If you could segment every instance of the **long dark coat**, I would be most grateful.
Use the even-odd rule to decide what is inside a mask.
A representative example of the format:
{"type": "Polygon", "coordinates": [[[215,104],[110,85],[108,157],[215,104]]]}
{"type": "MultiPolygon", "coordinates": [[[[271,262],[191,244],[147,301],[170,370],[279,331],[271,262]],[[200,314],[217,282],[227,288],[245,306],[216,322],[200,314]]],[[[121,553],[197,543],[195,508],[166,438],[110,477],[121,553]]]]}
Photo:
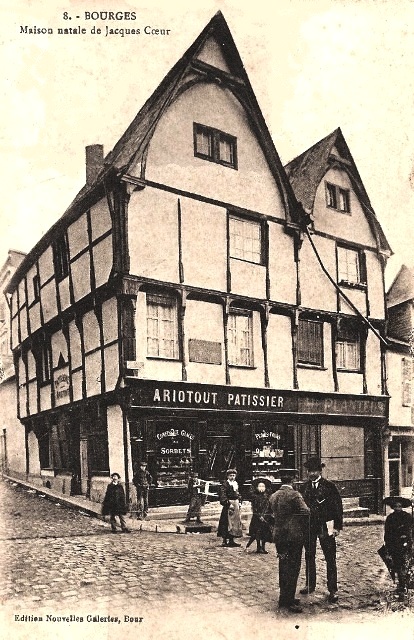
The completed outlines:
{"type": "Polygon", "coordinates": [[[310,509],[310,529],[319,535],[326,535],[326,522],[333,520],[335,529],[339,531],[343,528],[343,511],[342,500],[336,485],[332,482],[322,477],[319,481],[317,490],[313,490],[312,483],[310,480],[305,483],[303,493],[304,500],[310,509]]]}
{"type": "Polygon", "coordinates": [[[385,522],[384,541],[388,551],[392,557],[395,570],[398,571],[411,554],[413,533],[412,532],[413,522],[412,517],[408,512],[402,511],[399,512],[395,511],[388,515],[385,522]]]}
{"type": "Polygon", "coordinates": [[[271,509],[268,495],[266,492],[262,493],[254,490],[250,498],[253,513],[249,528],[249,536],[260,540],[264,542],[272,542],[273,536],[271,526],[274,520],[271,509]]]}
{"type": "Polygon", "coordinates": [[[102,515],[124,515],[127,513],[127,509],[125,493],[123,488],[120,484],[116,484],[110,483],[107,488],[106,494],[104,498],[102,509],[102,515]]]}
{"type": "Polygon", "coordinates": [[[241,496],[239,492],[234,490],[227,480],[220,486],[219,492],[219,497],[220,503],[223,507],[220,517],[217,532],[217,536],[224,538],[229,537],[229,521],[228,517],[229,503],[230,500],[240,500],[241,496]]]}

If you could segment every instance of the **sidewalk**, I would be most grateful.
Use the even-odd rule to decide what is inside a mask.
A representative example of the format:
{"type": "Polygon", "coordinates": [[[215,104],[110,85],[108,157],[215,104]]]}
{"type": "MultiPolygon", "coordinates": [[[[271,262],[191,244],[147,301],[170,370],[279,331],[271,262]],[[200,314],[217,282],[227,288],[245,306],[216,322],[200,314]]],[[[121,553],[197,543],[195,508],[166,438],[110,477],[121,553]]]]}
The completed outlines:
{"type": "MultiPolygon", "coordinates": [[[[184,522],[187,511],[187,505],[176,505],[172,506],[150,508],[150,512],[146,520],[139,520],[131,516],[127,516],[127,525],[131,530],[148,531],[159,533],[186,533],[186,526],[184,522]]],[[[22,480],[3,474],[3,479],[13,484],[13,483],[61,505],[77,510],[87,516],[103,519],[101,512],[102,507],[100,503],[93,502],[84,496],[64,496],[44,487],[39,487],[22,480]]],[[[215,532],[221,512],[221,506],[219,501],[207,503],[202,510],[202,522],[207,525],[211,525],[215,532]]],[[[374,514],[368,517],[352,518],[344,518],[344,526],[358,526],[380,524],[384,524],[385,516],[374,514]]],[[[241,515],[244,528],[248,530],[248,524],[252,515],[250,502],[243,502],[241,515]]]]}

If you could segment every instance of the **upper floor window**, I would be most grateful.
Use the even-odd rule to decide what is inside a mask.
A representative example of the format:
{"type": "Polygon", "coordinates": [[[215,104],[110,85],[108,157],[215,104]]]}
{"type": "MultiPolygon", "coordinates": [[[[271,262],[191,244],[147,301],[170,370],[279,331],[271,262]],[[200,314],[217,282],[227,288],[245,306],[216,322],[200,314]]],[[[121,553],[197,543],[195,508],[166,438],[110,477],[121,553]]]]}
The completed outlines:
{"type": "Polygon", "coordinates": [[[36,377],[39,384],[49,382],[51,377],[50,362],[50,342],[48,338],[39,336],[33,345],[32,350],[36,366],[36,377]]]}
{"type": "Polygon", "coordinates": [[[249,366],[253,366],[253,323],[252,312],[241,309],[234,309],[230,311],[228,322],[228,357],[230,365],[249,366]]]}
{"type": "Polygon", "coordinates": [[[298,336],[298,363],[313,365],[323,367],[323,323],[320,321],[304,319],[299,319],[298,336]]]}
{"type": "Polygon", "coordinates": [[[361,341],[360,332],[356,324],[351,320],[347,320],[341,319],[340,326],[337,334],[336,343],[336,356],[337,368],[349,371],[360,371],[360,363],[361,341]]]}
{"type": "Polygon", "coordinates": [[[237,138],[219,130],[196,123],[194,123],[194,156],[237,169],[237,138]]]}
{"type": "Polygon", "coordinates": [[[254,220],[231,215],[229,218],[230,242],[230,257],[244,260],[258,264],[262,264],[262,228],[260,222],[254,220]]]}
{"type": "Polygon", "coordinates": [[[338,281],[353,284],[366,284],[365,259],[365,255],[361,251],[338,245],[337,249],[338,271],[338,281]]]}
{"type": "Polygon", "coordinates": [[[326,185],[326,198],[327,206],[335,209],[344,213],[350,213],[350,192],[349,190],[327,182],[326,185]]]}
{"type": "Polygon", "coordinates": [[[69,273],[69,256],[68,247],[67,243],[66,236],[61,236],[54,241],[53,246],[53,256],[55,273],[57,281],[60,281],[67,277],[69,273]]]}
{"type": "Polygon", "coordinates": [[[37,274],[33,276],[33,281],[32,279],[33,285],[33,289],[34,301],[38,301],[40,298],[40,279],[38,274],[37,274]]]}
{"type": "Polygon", "coordinates": [[[178,327],[178,306],[176,297],[168,294],[153,294],[147,293],[147,356],[152,357],[157,357],[169,359],[179,359],[178,327]]]}

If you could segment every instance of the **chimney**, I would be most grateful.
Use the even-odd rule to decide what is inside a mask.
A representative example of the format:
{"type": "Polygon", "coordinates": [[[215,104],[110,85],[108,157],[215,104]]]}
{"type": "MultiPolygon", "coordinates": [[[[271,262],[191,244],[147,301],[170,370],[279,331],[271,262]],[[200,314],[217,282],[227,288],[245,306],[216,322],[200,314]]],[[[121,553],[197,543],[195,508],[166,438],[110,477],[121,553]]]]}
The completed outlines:
{"type": "Polygon", "coordinates": [[[86,185],[92,185],[99,173],[103,167],[104,150],[103,145],[96,144],[90,145],[85,147],[86,155],[86,185]]]}

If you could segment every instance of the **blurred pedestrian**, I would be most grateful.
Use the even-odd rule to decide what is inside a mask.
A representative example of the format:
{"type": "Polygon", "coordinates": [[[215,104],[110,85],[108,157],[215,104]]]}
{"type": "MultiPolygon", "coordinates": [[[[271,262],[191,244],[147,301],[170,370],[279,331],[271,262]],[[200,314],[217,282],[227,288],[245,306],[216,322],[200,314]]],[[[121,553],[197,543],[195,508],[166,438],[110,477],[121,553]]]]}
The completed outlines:
{"type": "Polygon", "coordinates": [[[146,518],[148,514],[148,500],[149,488],[153,480],[151,475],[147,469],[147,462],[143,460],[140,462],[139,467],[133,477],[132,481],[136,489],[137,497],[137,518],[141,520],[146,518]]]}
{"type": "Polygon", "coordinates": [[[411,514],[402,509],[413,506],[410,499],[398,496],[392,496],[384,499],[384,504],[390,506],[393,510],[387,517],[385,521],[384,540],[386,548],[392,559],[392,573],[393,581],[396,576],[398,580],[397,587],[397,593],[400,600],[404,600],[404,596],[407,588],[407,573],[410,566],[412,552],[413,530],[413,519],[411,514]]]}
{"type": "Polygon", "coordinates": [[[325,466],[318,457],[311,457],[304,465],[308,472],[308,480],[304,486],[303,495],[306,503],[310,509],[310,519],[309,534],[305,541],[306,579],[306,585],[299,593],[308,594],[314,592],[316,587],[316,549],[318,538],[326,563],[327,576],[328,602],[333,603],[338,602],[338,596],[336,552],[336,538],[343,526],[343,513],[342,500],[336,485],[322,477],[322,470],[325,466]]]}
{"type": "Polygon", "coordinates": [[[270,496],[270,504],[274,518],[274,540],[279,561],[279,608],[286,609],[294,613],[301,613],[300,601],[295,598],[297,583],[300,570],[305,533],[308,526],[309,510],[301,494],[293,488],[293,481],[297,473],[297,469],[287,469],[283,468],[278,471],[282,482],[280,489],[270,496]]]}
{"type": "Polygon", "coordinates": [[[196,523],[201,523],[201,510],[205,503],[206,496],[201,493],[201,482],[196,471],[190,473],[188,484],[189,501],[189,505],[186,517],[185,522],[189,522],[196,517],[196,523]]]}
{"type": "Polygon", "coordinates": [[[125,516],[127,512],[126,498],[124,490],[120,482],[120,476],[117,472],[110,475],[112,480],[107,488],[103,503],[102,512],[103,515],[109,515],[112,533],[117,533],[117,528],[116,517],[118,517],[120,522],[121,530],[124,534],[130,532],[126,525],[125,516]]]}
{"type": "Polygon", "coordinates": [[[269,500],[269,496],[271,493],[271,482],[265,478],[257,478],[252,481],[252,489],[250,499],[252,507],[252,516],[249,528],[249,534],[250,538],[245,548],[248,549],[255,539],[257,547],[256,553],[261,554],[268,554],[265,548],[266,542],[272,542],[273,538],[271,525],[274,520],[269,500]]]}
{"type": "Polygon", "coordinates": [[[226,479],[219,489],[219,494],[220,504],[223,506],[219,521],[217,536],[223,538],[222,546],[227,547],[240,547],[241,545],[235,542],[235,538],[242,537],[242,528],[240,514],[241,497],[236,479],[237,471],[234,469],[228,469],[226,473],[226,479]]]}

